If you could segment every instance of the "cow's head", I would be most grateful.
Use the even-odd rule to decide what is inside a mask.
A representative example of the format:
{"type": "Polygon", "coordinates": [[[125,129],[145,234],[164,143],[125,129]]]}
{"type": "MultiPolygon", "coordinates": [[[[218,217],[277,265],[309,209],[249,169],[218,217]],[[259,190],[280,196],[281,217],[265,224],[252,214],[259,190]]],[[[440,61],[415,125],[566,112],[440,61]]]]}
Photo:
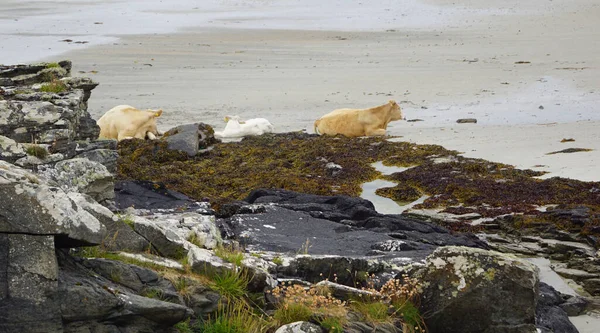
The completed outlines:
{"type": "Polygon", "coordinates": [[[138,129],[138,132],[141,132],[146,138],[153,139],[160,135],[157,128],[156,118],[160,117],[164,111],[162,109],[154,110],[149,109],[144,111],[146,115],[145,121],[141,123],[138,129]]]}
{"type": "Polygon", "coordinates": [[[402,111],[399,105],[394,100],[390,100],[388,103],[388,104],[390,107],[390,121],[401,120],[403,120],[404,119],[402,113],[402,111]]]}

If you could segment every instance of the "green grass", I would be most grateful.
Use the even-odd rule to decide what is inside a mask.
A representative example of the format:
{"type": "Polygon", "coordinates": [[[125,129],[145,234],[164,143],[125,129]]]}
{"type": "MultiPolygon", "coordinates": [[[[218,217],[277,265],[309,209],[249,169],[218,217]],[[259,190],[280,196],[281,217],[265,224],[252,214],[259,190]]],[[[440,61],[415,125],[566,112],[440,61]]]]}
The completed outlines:
{"type": "Polygon", "coordinates": [[[40,159],[45,159],[49,154],[49,153],[46,148],[43,147],[38,145],[32,145],[26,148],[26,153],[29,155],[36,157],[40,159]]]}
{"type": "Polygon", "coordinates": [[[256,314],[250,309],[246,303],[237,301],[239,302],[228,302],[227,305],[220,307],[215,316],[209,316],[208,320],[203,320],[194,326],[194,332],[211,333],[260,333],[265,332],[272,326],[261,316],[256,314]]]}
{"type": "Polygon", "coordinates": [[[134,228],[135,224],[132,216],[131,215],[127,215],[125,216],[119,216],[119,219],[124,223],[129,226],[132,230],[136,230],[134,228]]]}
{"type": "Polygon", "coordinates": [[[413,303],[409,301],[404,302],[399,304],[394,304],[394,308],[396,309],[396,315],[400,317],[403,323],[407,326],[408,330],[407,333],[416,331],[425,332],[425,325],[422,317],[417,307],[413,303]]]}
{"type": "Polygon", "coordinates": [[[244,254],[240,251],[227,247],[217,247],[214,251],[215,255],[216,255],[221,258],[225,261],[233,264],[237,266],[237,267],[241,267],[243,259],[244,259],[244,254]]]}
{"type": "Polygon", "coordinates": [[[366,321],[375,324],[380,323],[384,323],[393,321],[392,316],[388,313],[389,305],[381,302],[362,302],[357,302],[351,304],[352,309],[362,315],[366,321]]]}
{"type": "Polygon", "coordinates": [[[291,323],[298,321],[309,321],[313,314],[313,310],[305,304],[299,303],[293,303],[291,302],[277,308],[273,315],[273,319],[277,321],[279,325],[283,325],[291,323]]]}
{"type": "Polygon", "coordinates": [[[59,93],[63,92],[67,90],[67,86],[61,81],[55,79],[48,83],[43,84],[40,89],[40,91],[44,92],[53,93],[59,93]]]}
{"type": "Polygon", "coordinates": [[[222,273],[212,275],[213,284],[212,282],[212,288],[228,299],[235,299],[243,297],[247,295],[247,286],[249,282],[249,279],[246,273],[239,271],[235,272],[231,271],[226,271],[222,273]]]}
{"type": "Polygon", "coordinates": [[[174,328],[178,330],[179,333],[194,333],[194,331],[190,325],[190,321],[188,318],[187,320],[180,322],[173,326],[174,328]]]}
{"type": "Polygon", "coordinates": [[[54,62],[50,62],[52,63],[48,63],[46,66],[46,68],[54,68],[61,67],[58,63],[54,62]]]}
{"type": "Polygon", "coordinates": [[[283,260],[280,256],[274,258],[273,257],[272,262],[278,266],[281,266],[283,264],[283,260]]]}
{"type": "Polygon", "coordinates": [[[163,291],[159,289],[152,288],[144,290],[140,295],[145,297],[154,299],[163,300],[164,302],[165,298],[163,291]]]}
{"type": "Polygon", "coordinates": [[[341,319],[336,317],[326,317],[318,321],[319,325],[329,333],[342,333],[343,331],[343,324],[341,319]]]}

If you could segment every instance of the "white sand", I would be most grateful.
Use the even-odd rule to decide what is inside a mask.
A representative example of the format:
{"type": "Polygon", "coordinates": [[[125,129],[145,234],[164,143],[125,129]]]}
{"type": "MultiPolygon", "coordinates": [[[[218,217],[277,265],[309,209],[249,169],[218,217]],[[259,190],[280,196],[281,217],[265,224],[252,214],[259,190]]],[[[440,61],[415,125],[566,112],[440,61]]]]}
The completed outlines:
{"type": "Polygon", "coordinates": [[[588,180],[600,180],[598,126],[600,122],[600,56],[600,6],[593,0],[532,0],[525,3],[516,0],[442,1],[375,1],[367,6],[359,1],[282,0],[278,1],[131,1],[93,1],[65,2],[8,0],[0,3],[0,30],[5,38],[0,47],[0,62],[8,63],[69,58],[75,62],[75,75],[79,70],[101,82],[90,101],[90,112],[97,117],[116,104],[165,109],[161,129],[186,122],[203,121],[221,127],[223,115],[238,114],[244,118],[265,116],[281,131],[307,129],[312,133],[312,121],[337,107],[367,107],[382,104],[392,98],[400,101],[408,119],[424,119],[418,123],[396,122],[390,128],[390,133],[418,143],[433,143],[464,152],[468,156],[479,157],[527,168],[550,171],[546,177],[559,176],[588,180]],[[550,156],[545,153],[570,147],[591,148],[595,151],[550,156]],[[456,118],[477,117],[478,124],[455,124],[456,118]],[[60,42],[64,38],[90,43],[80,44],[60,42]],[[576,142],[560,144],[562,138],[574,138],[576,142]],[[526,60],[530,64],[514,64],[526,60]]]}

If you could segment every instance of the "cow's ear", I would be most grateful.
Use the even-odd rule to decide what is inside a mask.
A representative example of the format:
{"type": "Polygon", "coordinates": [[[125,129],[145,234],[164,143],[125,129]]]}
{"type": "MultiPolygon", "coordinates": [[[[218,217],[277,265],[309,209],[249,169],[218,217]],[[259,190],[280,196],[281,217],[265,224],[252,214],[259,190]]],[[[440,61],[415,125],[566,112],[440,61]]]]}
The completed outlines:
{"type": "Polygon", "coordinates": [[[154,112],[154,117],[160,117],[162,114],[163,110],[161,109],[158,110],[154,112]]]}
{"type": "Polygon", "coordinates": [[[395,100],[389,100],[389,104],[393,106],[397,104],[395,100]]]}

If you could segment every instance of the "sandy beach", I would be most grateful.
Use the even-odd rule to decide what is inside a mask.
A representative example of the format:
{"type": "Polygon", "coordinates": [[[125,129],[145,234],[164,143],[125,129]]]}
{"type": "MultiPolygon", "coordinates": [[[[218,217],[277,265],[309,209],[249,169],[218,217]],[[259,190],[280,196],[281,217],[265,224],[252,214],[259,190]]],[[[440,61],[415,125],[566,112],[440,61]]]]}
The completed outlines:
{"type": "Polygon", "coordinates": [[[587,180],[600,180],[600,131],[600,58],[596,57],[600,50],[600,6],[592,0],[560,1],[460,1],[378,1],[368,6],[357,1],[335,1],[324,4],[318,1],[175,1],[86,1],[69,2],[31,1],[6,1],[0,4],[0,26],[6,41],[0,50],[0,63],[69,59],[74,62],[74,75],[88,75],[101,84],[94,91],[88,108],[95,118],[117,104],[129,104],[141,108],[162,108],[161,131],[182,123],[205,122],[221,129],[224,115],[268,118],[280,132],[312,129],[314,120],[337,107],[373,107],[393,99],[400,102],[407,119],[423,121],[391,123],[388,133],[416,143],[439,144],[471,156],[549,172],[545,177],[559,176],[587,180]],[[587,148],[593,151],[565,154],[545,155],[565,148],[587,148]],[[477,124],[456,124],[458,118],[477,118],[477,124]],[[575,142],[560,143],[570,137],[575,142]]]}

